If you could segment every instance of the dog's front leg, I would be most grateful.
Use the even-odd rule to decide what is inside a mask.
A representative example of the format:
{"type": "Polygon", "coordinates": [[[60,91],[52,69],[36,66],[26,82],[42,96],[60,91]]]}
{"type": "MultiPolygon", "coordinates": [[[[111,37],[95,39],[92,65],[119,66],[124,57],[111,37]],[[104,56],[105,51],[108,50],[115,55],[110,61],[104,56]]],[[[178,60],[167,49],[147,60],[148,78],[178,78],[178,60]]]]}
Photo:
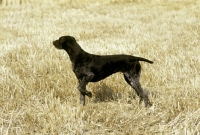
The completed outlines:
{"type": "Polygon", "coordinates": [[[86,90],[86,86],[94,76],[94,74],[92,73],[90,74],[86,74],[88,75],[82,78],[83,79],[79,79],[79,84],[78,89],[80,92],[80,103],[83,105],[85,105],[85,95],[89,96],[87,97],[92,97],[92,93],[86,90]]]}

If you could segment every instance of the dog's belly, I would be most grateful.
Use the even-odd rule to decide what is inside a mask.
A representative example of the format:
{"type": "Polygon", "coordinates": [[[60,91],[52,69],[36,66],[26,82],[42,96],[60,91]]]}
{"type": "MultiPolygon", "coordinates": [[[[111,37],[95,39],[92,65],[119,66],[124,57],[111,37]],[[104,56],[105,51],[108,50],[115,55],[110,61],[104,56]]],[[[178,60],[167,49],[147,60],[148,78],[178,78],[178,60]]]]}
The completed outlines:
{"type": "Polygon", "coordinates": [[[109,71],[104,71],[102,72],[94,73],[94,77],[89,81],[92,82],[97,82],[108,77],[109,76],[119,71],[111,71],[113,72],[109,71]]]}
{"type": "Polygon", "coordinates": [[[108,77],[110,75],[106,76],[105,75],[103,76],[99,76],[95,75],[90,81],[91,82],[97,82],[104,79],[108,77]]]}

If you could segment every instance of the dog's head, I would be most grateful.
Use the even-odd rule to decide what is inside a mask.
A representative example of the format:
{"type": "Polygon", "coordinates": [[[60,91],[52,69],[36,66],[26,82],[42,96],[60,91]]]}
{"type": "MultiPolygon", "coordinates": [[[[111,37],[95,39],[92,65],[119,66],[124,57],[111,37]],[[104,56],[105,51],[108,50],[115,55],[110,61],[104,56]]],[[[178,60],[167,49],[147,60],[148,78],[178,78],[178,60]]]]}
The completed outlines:
{"type": "Polygon", "coordinates": [[[57,40],[53,41],[53,45],[58,49],[66,49],[69,44],[74,44],[76,41],[74,37],[70,36],[63,36],[61,37],[57,40]]]}

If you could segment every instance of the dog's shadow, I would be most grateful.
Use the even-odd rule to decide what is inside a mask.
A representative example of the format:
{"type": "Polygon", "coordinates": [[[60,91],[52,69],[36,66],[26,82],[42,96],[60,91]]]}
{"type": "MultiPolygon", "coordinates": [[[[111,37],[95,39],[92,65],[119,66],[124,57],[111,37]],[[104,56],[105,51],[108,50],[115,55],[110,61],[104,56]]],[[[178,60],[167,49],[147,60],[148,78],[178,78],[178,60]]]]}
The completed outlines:
{"type": "Polygon", "coordinates": [[[115,91],[110,87],[108,85],[104,84],[100,85],[98,85],[93,92],[94,93],[94,97],[93,102],[97,103],[98,102],[105,102],[112,101],[116,101],[122,98],[122,94],[115,91]]]}

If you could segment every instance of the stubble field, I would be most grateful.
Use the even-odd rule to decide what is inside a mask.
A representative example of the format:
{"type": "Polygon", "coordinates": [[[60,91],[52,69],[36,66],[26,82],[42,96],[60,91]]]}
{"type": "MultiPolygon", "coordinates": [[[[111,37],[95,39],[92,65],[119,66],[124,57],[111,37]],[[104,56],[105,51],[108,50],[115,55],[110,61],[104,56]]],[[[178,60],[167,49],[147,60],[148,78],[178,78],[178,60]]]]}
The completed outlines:
{"type": "Polygon", "coordinates": [[[0,7],[0,123],[0,134],[72,134],[76,135],[80,134],[89,135],[105,134],[120,135],[141,135],[145,134],[150,135],[160,134],[191,135],[200,135],[200,39],[200,2],[197,0],[168,1],[162,0],[153,1],[149,0],[148,2],[140,0],[130,1],[115,1],[101,0],[97,2],[95,0],[73,1],[62,0],[58,1],[53,0],[49,1],[26,0],[22,1],[12,0],[2,0],[0,7]],[[78,83],[75,76],[72,71],[70,61],[66,52],[55,49],[51,42],[63,35],[70,35],[75,37],[83,49],[91,53],[104,55],[107,54],[127,54],[144,57],[154,61],[154,65],[142,62],[141,85],[146,90],[153,105],[145,109],[144,104],[139,105],[139,99],[132,88],[126,84],[121,73],[114,74],[102,81],[95,83],[90,83],[86,88],[94,94],[92,99],[87,98],[86,103],[84,107],[79,104],[79,93],[77,89],[78,83]]]}

